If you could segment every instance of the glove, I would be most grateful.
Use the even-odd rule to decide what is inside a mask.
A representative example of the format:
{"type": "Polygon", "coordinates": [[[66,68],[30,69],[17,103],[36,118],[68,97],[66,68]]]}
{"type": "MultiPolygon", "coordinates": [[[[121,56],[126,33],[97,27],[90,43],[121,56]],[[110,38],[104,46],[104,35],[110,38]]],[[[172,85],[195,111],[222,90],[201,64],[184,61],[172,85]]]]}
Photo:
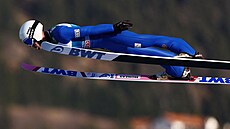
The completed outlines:
{"type": "Polygon", "coordinates": [[[127,30],[133,26],[132,22],[131,24],[129,20],[123,20],[125,21],[121,21],[117,23],[116,22],[113,26],[114,30],[114,32],[120,32],[126,30],[127,30]]]}

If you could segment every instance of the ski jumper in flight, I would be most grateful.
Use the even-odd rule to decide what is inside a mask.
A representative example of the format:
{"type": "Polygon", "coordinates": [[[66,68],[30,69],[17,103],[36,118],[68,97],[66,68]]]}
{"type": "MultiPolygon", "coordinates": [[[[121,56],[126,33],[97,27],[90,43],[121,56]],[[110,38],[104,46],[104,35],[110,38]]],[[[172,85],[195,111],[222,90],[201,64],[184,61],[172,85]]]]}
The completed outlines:
{"type": "MultiPolygon", "coordinates": [[[[96,48],[100,48],[120,53],[124,53],[142,55],[157,56],[168,57],[172,57],[179,56],[193,58],[199,58],[203,55],[198,54],[188,43],[183,40],[179,38],[164,36],[144,34],[138,34],[127,30],[134,25],[128,21],[123,21],[113,24],[101,24],[93,26],[79,26],[74,24],[62,23],[64,24],[59,24],[48,30],[44,32],[42,23],[37,20],[29,20],[22,25],[20,29],[19,36],[22,41],[26,44],[35,48],[40,49],[43,41],[47,41],[51,43],[72,47],[92,49],[96,48]],[[159,49],[160,48],[168,49],[167,50],[159,49]]],[[[168,76],[176,78],[187,79],[190,75],[190,70],[182,66],[166,66],[162,66],[166,71],[156,76],[160,79],[164,76],[168,76]]]]}

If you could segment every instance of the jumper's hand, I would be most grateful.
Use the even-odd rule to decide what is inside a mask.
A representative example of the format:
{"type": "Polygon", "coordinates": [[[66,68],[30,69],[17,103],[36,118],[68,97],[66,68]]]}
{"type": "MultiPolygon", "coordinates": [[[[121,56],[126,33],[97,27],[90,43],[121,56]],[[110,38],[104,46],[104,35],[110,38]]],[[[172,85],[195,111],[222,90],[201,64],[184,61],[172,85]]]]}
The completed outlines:
{"type": "Polygon", "coordinates": [[[114,28],[114,32],[120,32],[126,30],[127,30],[133,26],[133,24],[128,20],[123,20],[125,21],[121,21],[117,23],[116,22],[113,26],[114,28]]]}

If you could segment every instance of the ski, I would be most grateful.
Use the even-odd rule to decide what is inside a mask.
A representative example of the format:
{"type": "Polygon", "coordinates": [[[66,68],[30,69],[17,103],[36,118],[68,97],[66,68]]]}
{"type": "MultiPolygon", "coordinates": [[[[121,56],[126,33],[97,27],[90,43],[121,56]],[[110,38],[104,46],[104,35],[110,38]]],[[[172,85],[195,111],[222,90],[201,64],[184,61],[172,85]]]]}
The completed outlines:
{"type": "Polygon", "coordinates": [[[200,59],[178,58],[153,56],[140,55],[130,54],[118,53],[110,52],[100,51],[89,49],[77,48],[73,48],[65,46],[54,44],[47,42],[43,42],[42,45],[42,49],[46,51],[51,52],[67,55],[75,56],[80,57],[94,59],[109,61],[117,61],[121,62],[138,63],[147,64],[166,65],[178,66],[197,67],[203,68],[222,69],[226,69],[230,70],[230,61],[213,60],[201,59],[200,59]]]}
{"type": "Polygon", "coordinates": [[[26,70],[35,72],[40,73],[53,75],[64,76],[72,77],[77,78],[89,79],[104,80],[124,81],[139,82],[152,82],[171,83],[175,83],[194,84],[230,84],[230,78],[212,77],[208,77],[202,76],[204,77],[197,76],[193,76],[192,79],[188,80],[173,80],[175,79],[169,80],[160,80],[148,78],[150,77],[150,75],[122,74],[106,73],[86,72],[82,72],[78,71],[68,70],[53,68],[45,67],[35,66],[28,64],[22,64],[21,67],[26,70]]]}

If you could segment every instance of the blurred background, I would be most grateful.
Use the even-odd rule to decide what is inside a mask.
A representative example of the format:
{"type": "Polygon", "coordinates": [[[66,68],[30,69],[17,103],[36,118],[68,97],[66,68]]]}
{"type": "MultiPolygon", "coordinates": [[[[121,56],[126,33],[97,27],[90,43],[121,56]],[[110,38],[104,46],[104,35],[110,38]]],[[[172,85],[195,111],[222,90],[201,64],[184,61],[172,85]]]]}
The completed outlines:
{"type": "MultiPolygon", "coordinates": [[[[25,71],[20,68],[20,64],[24,62],[36,65],[74,70],[117,73],[153,74],[164,70],[159,66],[99,61],[87,59],[66,56],[33,49],[21,43],[18,37],[18,32],[21,24],[30,19],[39,19],[45,25],[45,29],[48,29],[59,23],[66,22],[77,24],[81,26],[88,25],[94,25],[102,23],[115,23],[121,20],[129,19],[134,23],[134,27],[130,30],[139,33],[173,36],[182,38],[207,58],[226,60],[230,60],[230,0],[224,0],[143,0],[42,0],[0,0],[0,83],[0,129],[230,129],[230,86],[209,85],[173,84],[102,81],[77,79],[39,74],[25,71]]],[[[196,75],[228,77],[230,71],[192,68],[192,73],[196,75]]]]}

